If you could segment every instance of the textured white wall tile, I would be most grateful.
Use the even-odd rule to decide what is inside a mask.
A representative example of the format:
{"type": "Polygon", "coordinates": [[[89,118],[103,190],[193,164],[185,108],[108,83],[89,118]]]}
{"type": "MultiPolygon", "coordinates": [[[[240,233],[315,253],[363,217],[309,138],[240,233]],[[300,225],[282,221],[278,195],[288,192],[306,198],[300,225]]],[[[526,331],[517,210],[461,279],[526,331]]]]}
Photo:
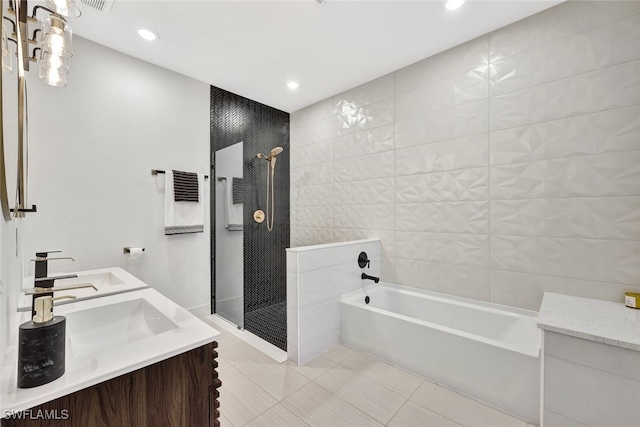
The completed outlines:
{"type": "Polygon", "coordinates": [[[391,124],[344,136],[334,138],[334,158],[338,160],[386,151],[394,150],[394,125],[391,124]]]}
{"type": "Polygon", "coordinates": [[[298,227],[291,226],[291,248],[320,244],[329,243],[334,241],[333,234],[333,228],[320,228],[298,227]]]}
{"type": "Polygon", "coordinates": [[[394,203],[394,197],[395,193],[394,186],[394,179],[391,177],[363,181],[336,183],[333,187],[333,192],[334,204],[339,205],[370,204],[375,204],[394,203]]]}
{"type": "Polygon", "coordinates": [[[375,230],[394,230],[394,206],[390,204],[380,204],[378,205],[360,205],[338,206],[334,206],[334,228],[349,228],[375,230]]]}
{"type": "Polygon", "coordinates": [[[333,120],[335,136],[344,136],[349,134],[374,128],[392,123],[394,120],[394,97],[388,99],[367,105],[362,107],[358,107],[347,110],[335,116],[333,120]]]}
{"type": "Polygon", "coordinates": [[[446,264],[396,258],[396,281],[400,284],[428,290],[487,301],[490,300],[489,269],[485,268],[470,267],[458,265],[446,264]]]}
{"type": "Polygon", "coordinates": [[[406,147],[484,133],[488,131],[488,100],[479,100],[448,109],[425,114],[413,119],[396,122],[395,144],[397,148],[406,147]]]}
{"type": "Polygon", "coordinates": [[[640,282],[640,242],[636,241],[534,237],[494,236],[490,238],[491,252],[491,268],[527,273],[538,273],[546,275],[636,285],[640,282]]]}
{"type": "Polygon", "coordinates": [[[397,283],[396,281],[395,262],[396,258],[386,257],[381,257],[381,268],[380,277],[381,281],[389,283],[397,283]]]}
{"type": "Polygon", "coordinates": [[[395,165],[396,175],[407,175],[477,167],[487,166],[488,162],[489,140],[489,134],[484,134],[471,136],[450,140],[436,142],[395,150],[395,165]]]}
{"type": "Polygon", "coordinates": [[[580,1],[569,1],[549,9],[490,33],[491,59],[496,60],[540,47],[553,42],[635,14],[640,13],[640,4],[635,1],[596,1],[592,2],[580,1]]]}
{"type": "Polygon", "coordinates": [[[402,176],[396,177],[396,203],[415,203],[449,201],[466,201],[489,200],[489,170],[485,167],[447,172],[402,176]]]}
{"type": "Polygon", "coordinates": [[[332,98],[327,99],[292,113],[290,117],[291,129],[295,129],[330,118],[333,114],[333,109],[332,98]]]}
{"type": "Polygon", "coordinates": [[[490,175],[491,179],[491,198],[496,200],[503,199],[532,198],[582,197],[640,195],[640,150],[627,152],[544,161],[491,167],[490,175]]]}
{"type": "Polygon", "coordinates": [[[359,240],[371,238],[380,239],[380,253],[382,257],[395,257],[395,232],[392,230],[375,230],[353,229],[345,229],[335,228],[335,242],[359,240]]]}
{"type": "Polygon", "coordinates": [[[386,177],[392,177],[394,174],[394,152],[382,152],[365,156],[348,159],[340,160],[334,162],[334,176],[336,182],[360,181],[386,177]]]}
{"type": "Polygon", "coordinates": [[[490,153],[492,165],[553,159],[584,155],[589,155],[640,149],[640,105],[628,107],[528,125],[490,133],[490,153]]]}
{"type": "Polygon", "coordinates": [[[328,162],[310,166],[298,168],[292,168],[290,171],[290,183],[293,188],[297,187],[312,186],[326,184],[331,184],[333,181],[333,162],[328,162]]]}
{"type": "Polygon", "coordinates": [[[333,135],[333,120],[331,117],[326,119],[306,125],[296,129],[292,129],[290,133],[290,143],[292,150],[298,148],[311,144],[325,141],[331,139],[333,135]]]}
{"type": "Polygon", "coordinates": [[[298,227],[313,228],[329,228],[333,227],[333,207],[330,206],[326,207],[297,207],[297,217],[296,222],[294,225],[298,227]]]}
{"type": "Polygon", "coordinates": [[[326,141],[300,146],[295,146],[291,149],[290,162],[297,167],[302,167],[331,161],[333,157],[333,140],[331,139],[326,141]]]}
{"type": "Polygon", "coordinates": [[[325,185],[302,187],[297,187],[291,188],[290,203],[291,201],[292,206],[302,207],[317,206],[333,206],[333,187],[330,183],[325,185]]]}
{"type": "Polygon", "coordinates": [[[489,239],[488,235],[441,233],[410,232],[396,231],[396,257],[400,258],[433,262],[489,268],[489,239]]]}
{"type": "MultiPolygon", "coordinates": [[[[515,56],[491,64],[491,95],[495,96],[582,73],[640,58],[640,14],[605,25],[515,56]],[[552,67],[539,66],[544,63],[551,63],[552,67]]],[[[401,111],[397,103],[397,114],[401,111]]]]}
{"type": "Polygon", "coordinates": [[[424,231],[448,233],[476,233],[489,234],[489,201],[475,201],[473,202],[444,202],[413,204],[396,204],[396,230],[415,231],[424,231]]]}
{"type": "Polygon", "coordinates": [[[298,272],[304,272],[344,264],[352,264],[357,265],[358,254],[362,251],[366,251],[371,262],[371,271],[375,274],[379,273],[380,242],[375,240],[374,241],[358,242],[354,242],[347,244],[328,245],[322,248],[310,248],[307,250],[299,252],[298,272]]]}
{"type": "Polygon", "coordinates": [[[387,99],[394,96],[394,78],[393,73],[391,73],[337,95],[332,98],[333,108],[333,114],[338,115],[360,107],[387,99]]]}
{"type": "MultiPolygon", "coordinates": [[[[633,105],[640,103],[640,60],[630,62],[586,73],[498,96],[492,97],[490,102],[491,130],[497,130],[526,125],[533,123],[633,105]]],[[[396,143],[400,142],[397,132],[396,143]]]]}
{"type": "MultiPolygon", "coordinates": [[[[491,201],[490,214],[491,234],[499,235],[561,237],[605,239],[640,240],[640,197],[574,198],[518,200],[511,200],[491,201]]],[[[399,210],[396,214],[399,219],[401,215],[399,210]]]]}
{"type": "Polygon", "coordinates": [[[620,303],[624,302],[624,295],[625,291],[640,292],[640,286],[635,286],[616,283],[549,276],[538,274],[522,273],[491,269],[491,302],[538,311],[545,292],[549,292],[611,301],[620,303]]]}
{"type": "Polygon", "coordinates": [[[396,95],[395,100],[395,119],[399,121],[410,119],[418,116],[464,104],[476,100],[487,98],[489,93],[488,67],[485,65],[452,77],[396,95]]]}
{"type": "Polygon", "coordinates": [[[468,71],[488,64],[488,43],[489,35],[478,38],[433,56],[420,61],[395,72],[395,88],[396,94],[398,94],[441,80],[454,75],[464,73],[468,71]]]}

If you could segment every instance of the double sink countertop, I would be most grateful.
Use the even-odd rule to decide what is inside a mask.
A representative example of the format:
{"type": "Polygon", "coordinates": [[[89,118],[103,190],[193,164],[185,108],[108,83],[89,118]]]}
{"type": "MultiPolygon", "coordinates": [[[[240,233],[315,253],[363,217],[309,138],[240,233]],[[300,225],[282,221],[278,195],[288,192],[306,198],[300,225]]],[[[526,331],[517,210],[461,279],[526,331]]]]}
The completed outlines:
{"type": "MultiPolygon", "coordinates": [[[[54,307],[54,315],[66,316],[66,371],[63,376],[52,382],[35,388],[21,389],[17,387],[17,331],[11,331],[10,344],[6,351],[0,384],[0,409],[2,416],[13,411],[21,411],[164,360],[214,341],[221,334],[186,310],[119,267],[78,273],[77,283],[90,282],[98,288],[97,292],[92,289],[84,289],[67,291],[79,298],[54,307]]],[[[30,320],[31,297],[28,297],[28,311],[17,311],[17,325],[30,320]]],[[[67,280],[58,284],[71,284],[67,280]]],[[[21,299],[20,307],[26,306],[21,299]]]]}

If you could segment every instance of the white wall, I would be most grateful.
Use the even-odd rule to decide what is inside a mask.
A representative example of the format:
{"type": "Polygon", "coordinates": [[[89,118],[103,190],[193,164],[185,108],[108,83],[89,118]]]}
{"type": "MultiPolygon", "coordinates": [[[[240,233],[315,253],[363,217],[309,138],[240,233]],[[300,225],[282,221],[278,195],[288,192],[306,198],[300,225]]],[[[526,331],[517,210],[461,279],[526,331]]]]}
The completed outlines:
{"type": "MultiPolygon", "coordinates": [[[[30,178],[28,202],[38,205],[38,213],[28,215],[25,221],[24,256],[28,260],[38,250],[63,250],[65,255],[74,257],[77,262],[63,261],[50,263],[50,272],[82,270],[114,266],[122,266],[177,303],[200,314],[208,314],[210,303],[210,259],[209,208],[207,200],[204,233],[165,236],[163,230],[164,175],[152,176],[151,169],[175,169],[209,174],[209,85],[127,56],[76,36],[67,88],[48,87],[37,80],[37,69],[29,73],[30,178]],[[125,246],[146,247],[145,255],[135,264],[128,263],[122,250],[125,246]]],[[[29,275],[34,273],[30,262],[29,275]]]]}
{"type": "Polygon", "coordinates": [[[537,310],[545,290],[622,302],[625,290],[640,292],[640,51],[640,2],[567,2],[304,109],[291,115],[291,195],[292,247],[376,236],[382,240],[382,279],[409,286],[537,310]]]}

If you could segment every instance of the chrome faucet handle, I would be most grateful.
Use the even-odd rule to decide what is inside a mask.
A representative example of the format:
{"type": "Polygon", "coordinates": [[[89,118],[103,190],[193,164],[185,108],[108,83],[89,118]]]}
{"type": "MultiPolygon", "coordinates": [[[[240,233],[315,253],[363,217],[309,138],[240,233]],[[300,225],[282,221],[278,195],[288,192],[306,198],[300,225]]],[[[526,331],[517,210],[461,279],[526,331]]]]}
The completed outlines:
{"type": "Polygon", "coordinates": [[[25,295],[30,295],[49,294],[53,292],[76,289],[87,288],[92,288],[96,291],[99,291],[92,283],[88,283],[81,284],[65,285],[54,287],[36,287],[25,291],[25,295]]]}
{"type": "Polygon", "coordinates": [[[75,259],[71,257],[56,257],[40,256],[36,256],[35,260],[34,258],[29,261],[36,262],[46,261],[55,260],[71,260],[75,262],[75,259]]]}

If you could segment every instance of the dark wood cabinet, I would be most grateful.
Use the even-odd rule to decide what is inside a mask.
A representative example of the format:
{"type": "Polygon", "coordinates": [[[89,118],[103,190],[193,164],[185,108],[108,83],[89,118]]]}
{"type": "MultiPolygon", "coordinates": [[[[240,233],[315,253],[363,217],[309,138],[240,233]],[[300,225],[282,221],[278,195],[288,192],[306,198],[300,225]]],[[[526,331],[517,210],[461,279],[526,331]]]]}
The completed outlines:
{"type": "Polygon", "coordinates": [[[219,427],[219,388],[221,384],[217,372],[217,341],[149,366],[73,393],[35,407],[31,409],[31,418],[39,414],[44,418],[34,419],[2,419],[2,426],[11,427],[169,427],[219,427]],[[56,419],[42,419],[47,417],[56,419]]]}

